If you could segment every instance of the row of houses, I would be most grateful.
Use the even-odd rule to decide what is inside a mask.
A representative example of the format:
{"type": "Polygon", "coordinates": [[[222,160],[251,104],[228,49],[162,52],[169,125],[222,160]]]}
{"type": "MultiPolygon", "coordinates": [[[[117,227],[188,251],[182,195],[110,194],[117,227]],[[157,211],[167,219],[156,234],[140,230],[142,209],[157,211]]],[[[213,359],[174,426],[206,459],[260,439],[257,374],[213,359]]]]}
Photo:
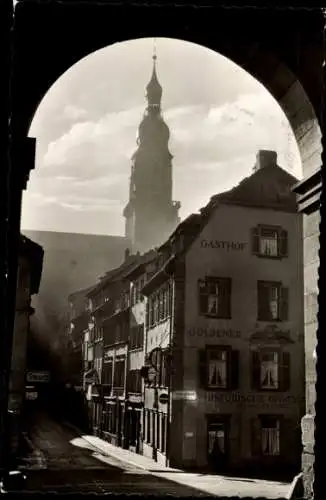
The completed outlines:
{"type": "Polygon", "coordinates": [[[164,466],[192,469],[236,470],[247,469],[295,471],[300,469],[300,422],[305,410],[304,375],[302,217],[297,211],[296,198],[291,189],[297,180],[277,165],[276,152],[259,151],[253,174],[229,191],[214,196],[205,207],[182,222],[163,245],[142,255],[126,253],[123,265],[105,274],[94,286],[71,295],[71,337],[80,355],[81,381],[87,396],[94,433],[111,443],[152,458],[164,466]]]}

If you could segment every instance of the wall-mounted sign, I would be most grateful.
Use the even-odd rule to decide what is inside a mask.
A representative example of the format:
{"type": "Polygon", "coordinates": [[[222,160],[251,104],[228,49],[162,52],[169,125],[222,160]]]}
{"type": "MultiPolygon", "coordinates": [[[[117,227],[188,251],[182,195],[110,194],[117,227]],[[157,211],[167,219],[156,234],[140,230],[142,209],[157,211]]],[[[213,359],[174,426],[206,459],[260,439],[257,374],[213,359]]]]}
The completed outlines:
{"type": "Polygon", "coordinates": [[[141,403],[142,401],[142,396],[140,395],[130,395],[129,398],[129,402],[132,403],[141,403]]]}
{"type": "Polygon", "coordinates": [[[160,394],[159,398],[159,402],[162,404],[167,404],[169,399],[169,397],[167,393],[163,393],[161,394],[160,394]]]}
{"type": "Polygon", "coordinates": [[[200,244],[201,248],[214,249],[220,249],[228,251],[243,251],[248,243],[243,242],[229,241],[211,240],[207,240],[203,239],[205,240],[201,240],[200,244]]]}
{"type": "Polygon", "coordinates": [[[46,371],[29,371],[31,372],[27,372],[26,377],[27,382],[34,383],[45,383],[49,382],[50,378],[50,372],[46,371]]]}
{"type": "Polygon", "coordinates": [[[298,397],[291,395],[269,394],[258,394],[254,393],[242,394],[237,392],[225,393],[212,392],[208,391],[206,394],[206,401],[216,403],[241,405],[263,407],[261,406],[269,405],[277,407],[288,406],[300,404],[304,403],[304,397],[298,397]]]}
{"type": "Polygon", "coordinates": [[[196,391],[174,391],[172,395],[173,400],[185,400],[194,401],[197,399],[197,395],[196,391]]]}
{"type": "Polygon", "coordinates": [[[112,350],[107,350],[109,351],[104,351],[104,363],[112,362],[113,360],[113,354],[112,350]]]}
{"type": "Polygon", "coordinates": [[[240,338],[241,336],[241,331],[238,330],[228,329],[206,328],[190,328],[188,331],[188,335],[193,337],[216,338],[240,338]]]}
{"type": "Polygon", "coordinates": [[[271,324],[257,330],[251,335],[250,340],[252,342],[256,342],[260,343],[262,341],[274,341],[284,343],[293,343],[293,340],[291,338],[291,334],[290,330],[282,330],[276,325],[271,324]]]}
{"type": "Polygon", "coordinates": [[[185,436],[186,438],[190,438],[194,437],[194,432],[185,432],[185,436]]]}
{"type": "Polygon", "coordinates": [[[35,391],[27,391],[25,394],[26,400],[36,400],[38,396],[38,393],[35,391]]]}

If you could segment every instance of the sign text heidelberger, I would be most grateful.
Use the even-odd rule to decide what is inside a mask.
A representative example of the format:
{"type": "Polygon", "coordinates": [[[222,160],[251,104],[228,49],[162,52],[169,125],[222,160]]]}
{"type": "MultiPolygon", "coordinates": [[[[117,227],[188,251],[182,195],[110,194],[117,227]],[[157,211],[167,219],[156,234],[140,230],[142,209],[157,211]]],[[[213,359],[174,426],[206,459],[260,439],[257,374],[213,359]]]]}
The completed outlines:
{"type": "Polygon", "coordinates": [[[222,403],[241,405],[244,404],[250,406],[259,406],[268,405],[283,406],[295,404],[299,404],[304,402],[304,398],[297,397],[292,395],[266,394],[240,394],[239,392],[225,393],[219,393],[207,391],[206,398],[207,402],[222,403]]]}

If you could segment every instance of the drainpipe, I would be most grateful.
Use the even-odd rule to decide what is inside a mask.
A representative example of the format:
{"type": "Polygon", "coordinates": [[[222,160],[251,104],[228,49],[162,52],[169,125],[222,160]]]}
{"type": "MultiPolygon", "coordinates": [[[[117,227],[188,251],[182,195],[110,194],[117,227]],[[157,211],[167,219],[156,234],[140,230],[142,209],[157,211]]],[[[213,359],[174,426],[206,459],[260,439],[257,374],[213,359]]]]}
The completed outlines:
{"type": "Polygon", "coordinates": [[[128,339],[126,345],[126,359],[125,366],[124,389],[124,415],[123,422],[122,443],[122,447],[126,449],[130,446],[126,446],[129,442],[129,433],[128,420],[128,400],[129,396],[128,385],[128,376],[130,363],[129,356],[129,352],[130,326],[129,322],[128,329],[128,339]],[[127,435],[125,434],[127,429],[127,435]]]}

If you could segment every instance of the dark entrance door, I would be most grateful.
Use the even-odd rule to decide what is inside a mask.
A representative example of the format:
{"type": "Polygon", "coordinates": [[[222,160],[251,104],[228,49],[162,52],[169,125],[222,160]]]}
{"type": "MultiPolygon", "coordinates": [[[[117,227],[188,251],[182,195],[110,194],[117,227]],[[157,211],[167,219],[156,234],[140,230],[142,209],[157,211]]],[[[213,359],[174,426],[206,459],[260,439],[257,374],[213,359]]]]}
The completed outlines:
{"type": "Polygon", "coordinates": [[[128,411],[128,429],[129,445],[129,449],[134,452],[139,453],[140,449],[140,412],[133,408],[128,411]]]}
{"type": "Polygon", "coordinates": [[[228,447],[229,437],[229,424],[228,419],[218,420],[220,419],[213,420],[209,419],[207,426],[207,446],[208,462],[211,469],[216,472],[223,472],[227,469],[229,451],[228,447]]]}

